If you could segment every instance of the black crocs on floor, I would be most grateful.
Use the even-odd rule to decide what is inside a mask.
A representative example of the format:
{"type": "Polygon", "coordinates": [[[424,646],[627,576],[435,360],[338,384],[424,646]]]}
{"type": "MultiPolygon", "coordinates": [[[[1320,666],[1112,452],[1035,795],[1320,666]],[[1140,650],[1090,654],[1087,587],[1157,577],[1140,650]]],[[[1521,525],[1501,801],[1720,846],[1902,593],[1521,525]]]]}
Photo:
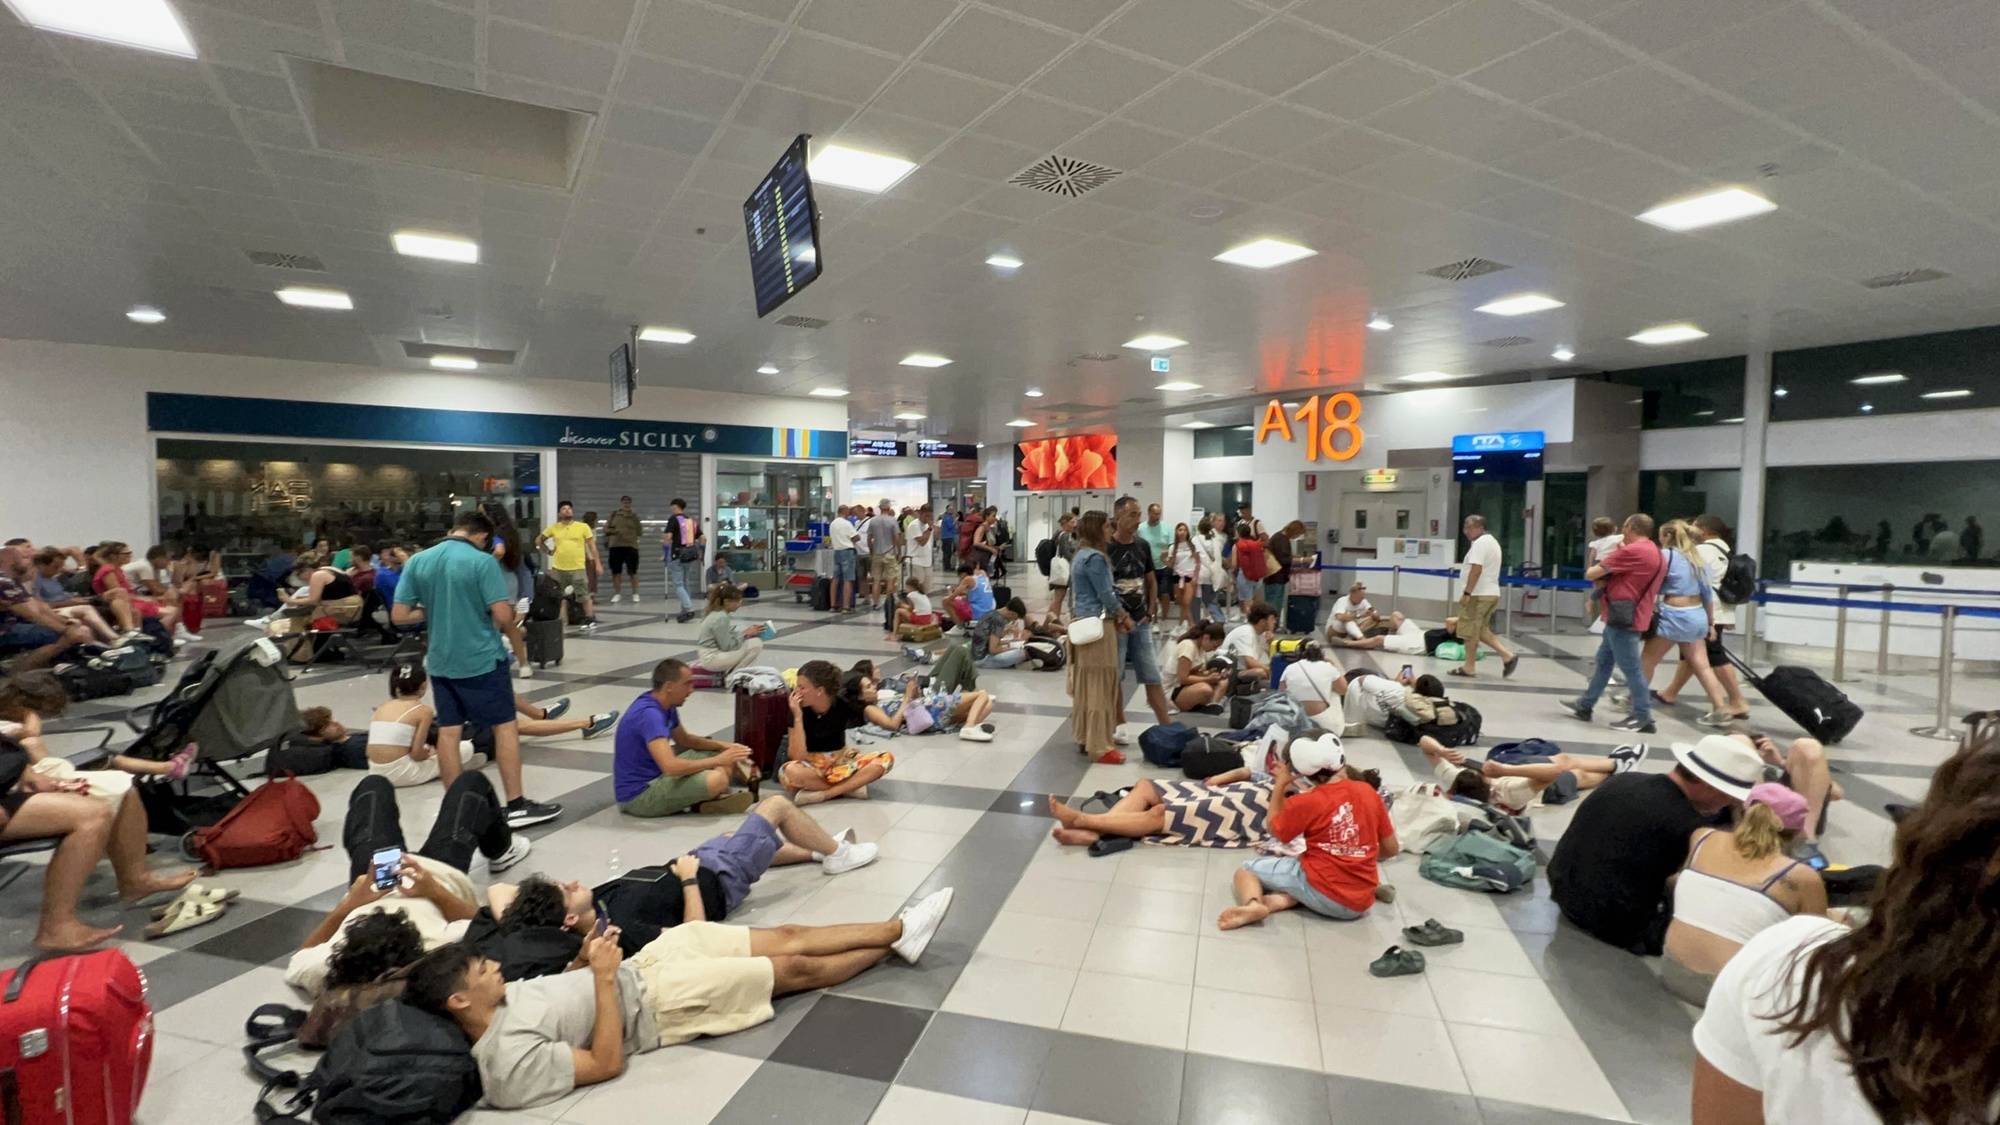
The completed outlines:
{"type": "Polygon", "coordinates": [[[1455,944],[1465,941],[1463,932],[1445,927],[1435,919],[1426,919],[1421,925],[1403,927],[1402,931],[1404,938],[1414,944],[1428,947],[1455,944]]]}

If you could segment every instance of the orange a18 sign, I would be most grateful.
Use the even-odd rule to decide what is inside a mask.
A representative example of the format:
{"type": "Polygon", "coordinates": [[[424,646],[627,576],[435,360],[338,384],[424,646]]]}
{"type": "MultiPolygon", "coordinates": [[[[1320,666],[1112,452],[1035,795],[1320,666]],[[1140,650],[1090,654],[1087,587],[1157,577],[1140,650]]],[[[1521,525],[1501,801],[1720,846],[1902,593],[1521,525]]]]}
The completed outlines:
{"type": "Polygon", "coordinates": [[[1323,397],[1315,395],[1293,409],[1289,416],[1284,404],[1276,400],[1268,402],[1255,436],[1261,445],[1274,432],[1287,442],[1295,440],[1291,422],[1300,422],[1308,442],[1307,460],[1314,462],[1321,460],[1348,461],[1362,450],[1364,435],[1359,423],[1362,412],[1362,401],[1353,392],[1337,392],[1323,397]],[[1344,446],[1339,439],[1344,433],[1346,439],[1344,446]]]}

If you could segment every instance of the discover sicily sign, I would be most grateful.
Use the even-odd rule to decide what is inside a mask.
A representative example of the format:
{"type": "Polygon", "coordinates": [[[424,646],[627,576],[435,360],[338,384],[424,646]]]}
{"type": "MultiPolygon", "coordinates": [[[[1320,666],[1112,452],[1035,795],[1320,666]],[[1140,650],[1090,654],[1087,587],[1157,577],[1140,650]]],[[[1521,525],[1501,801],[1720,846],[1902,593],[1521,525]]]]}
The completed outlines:
{"type": "Polygon", "coordinates": [[[154,392],[147,395],[148,429],[157,432],[253,435],[332,441],[357,440],[484,446],[582,448],[640,453],[707,453],[804,458],[842,459],[848,454],[845,431],[680,422],[466,411],[154,392]]]}

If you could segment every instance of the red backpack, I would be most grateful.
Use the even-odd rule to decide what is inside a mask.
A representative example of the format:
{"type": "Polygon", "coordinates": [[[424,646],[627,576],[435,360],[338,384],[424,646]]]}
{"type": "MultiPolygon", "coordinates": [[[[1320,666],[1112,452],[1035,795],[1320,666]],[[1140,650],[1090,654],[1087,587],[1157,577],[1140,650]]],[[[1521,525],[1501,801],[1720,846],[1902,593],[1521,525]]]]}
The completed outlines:
{"type": "Polygon", "coordinates": [[[249,794],[216,824],[192,832],[191,849],[213,870],[275,864],[296,858],[318,841],[313,822],[321,809],[314,794],[290,774],[285,779],[269,781],[249,794]]]}

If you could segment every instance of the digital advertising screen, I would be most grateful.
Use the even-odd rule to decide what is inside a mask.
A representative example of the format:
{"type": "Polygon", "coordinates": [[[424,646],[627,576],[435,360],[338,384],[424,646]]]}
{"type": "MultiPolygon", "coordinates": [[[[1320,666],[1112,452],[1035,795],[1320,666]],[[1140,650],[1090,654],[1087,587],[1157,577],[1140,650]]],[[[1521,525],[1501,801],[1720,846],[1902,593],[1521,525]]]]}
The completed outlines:
{"type": "Polygon", "coordinates": [[[1117,439],[1115,433],[1051,438],[1019,443],[1014,448],[1015,487],[1025,491],[1074,491],[1111,489],[1117,487],[1117,439]]]}
{"type": "Polygon", "coordinates": [[[822,267],[812,186],[807,170],[808,136],[801,133],[742,205],[758,316],[764,316],[818,278],[822,267]]]}
{"type": "Polygon", "coordinates": [[[1540,431],[1454,435],[1452,442],[1453,478],[1458,481],[1526,481],[1542,479],[1545,448],[1545,433],[1540,431]]]}

